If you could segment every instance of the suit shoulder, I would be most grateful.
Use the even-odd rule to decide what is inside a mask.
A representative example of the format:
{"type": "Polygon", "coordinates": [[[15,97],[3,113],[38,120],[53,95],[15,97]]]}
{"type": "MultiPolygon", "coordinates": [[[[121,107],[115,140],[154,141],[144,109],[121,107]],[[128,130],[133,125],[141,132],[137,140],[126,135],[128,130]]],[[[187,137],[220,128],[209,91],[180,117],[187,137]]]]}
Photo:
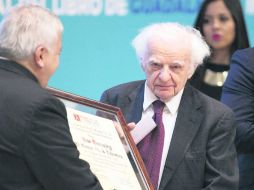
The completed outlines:
{"type": "Polygon", "coordinates": [[[247,49],[242,49],[238,50],[235,52],[234,53],[232,56],[232,60],[235,61],[233,60],[238,60],[239,58],[239,63],[244,62],[251,62],[251,64],[253,64],[254,54],[254,48],[245,48],[247,49]]]}
{"type": "Polygon", "coordinates": [[[134,81],[126,83],[123,83],[116,86],[110,88],[105,91],[106,92],[112,94],[117,94],[115,93],[119,94],[122,93],[127,94],[131,93],[133,90],[137,88],[141,85],[145,83],[145,80],[137,80],[139,81],[134,81]]]}
{"type": "Polygon", "coordinates": [[[130,100],[129,99],[130,97],[134,97],[142,90],[145,83],[145,80],[141,80],[137,81],[134,81],[126,83],[121,84],[113,87],[103,92],[103,93],[101,96],[100,101],[106,103],[116,106],[122,105],[124,104],[126,105],[126,102],[130,100]],[[124,101],[125,103],[123,103],[124,101]]]}
{"type": "Polygon", "coordinates": [[[254,52],[254,48],[244,48],[246,49],[241,49],[236,51],[234,54],[253,54],[254,52]]]}
{"type": "Polygon", "coordinates": [[[15,83],[15,88],[10,88],[6,87],[4,88],[5,90],[6,96],[2,98],[6,98],[10,103],[13,107],[17,107],[16,109],[20,111],[25,111],[25,109],[36,108],[37,108],[46,104],[46,103],[53,106],[61,104],[59,100],[52,95],[45,89],[40,86],[37,82],[30,80],[20,78],[18,83],[23,84],[21,85],[17,85],[19,84],[15,83]]]}
{"type": "Polygon", "coordinates": [[[201,104],[205,109],[209,110],[209,112],[213,112],[215,114],[219,114],[227,112],[228,113],[233,114],[232,110],[227,106],[221,102],[211,97],[192,87],[194,94],[196,94],[196,98],[201,104]]]}

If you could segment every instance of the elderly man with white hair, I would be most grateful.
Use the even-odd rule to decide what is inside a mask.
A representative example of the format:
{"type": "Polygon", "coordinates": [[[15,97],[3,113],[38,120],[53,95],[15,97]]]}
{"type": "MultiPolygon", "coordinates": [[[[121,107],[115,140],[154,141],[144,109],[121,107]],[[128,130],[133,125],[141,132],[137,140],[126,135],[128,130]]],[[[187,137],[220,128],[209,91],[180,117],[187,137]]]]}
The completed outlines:
{"type": "MultiPolygon", "coordinates": [[[[204,58],[210,55],[209,48],[198,31],[191,27],[187,27],[176,23],[160,23],[147,26],[134,38],[133,43],[138,59],[145,74],[146,80],[135,81],[118,85],[107,90],[102,94],[101,101],[116,106],[120,107],[128,123],[134,122],[136,123],[149,117],[154,119],[156,127],[141,140],[137,145],[142,158],[155,189],[164,190],[205,190],[237,190],[239,178],[238,173],[236,154],[234,143],[235,133],[235,123],[232,111],[221,103],[205,95],[192,87],[188,83],[188,79],[191,77],[198,65],[202,63],[204,58]]],[[[147,123],[141,126],[145,128],[151,124],[147,123]]]]}

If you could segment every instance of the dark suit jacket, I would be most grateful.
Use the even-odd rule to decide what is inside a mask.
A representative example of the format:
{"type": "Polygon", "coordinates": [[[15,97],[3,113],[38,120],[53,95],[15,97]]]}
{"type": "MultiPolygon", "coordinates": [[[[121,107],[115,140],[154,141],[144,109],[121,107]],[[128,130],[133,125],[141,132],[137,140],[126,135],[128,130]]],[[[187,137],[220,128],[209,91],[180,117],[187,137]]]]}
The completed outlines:
{"type": "Polygon", "coordinates": [[[231,107],[235,113],[236,119],[238,123],[236,137],[236,145],[238,153],[239,162],[240,178],[240,190],[254,190],[254,48],[249,48],[243,50],[237,51],[233,56],[231,61],[229,74],[223,88],[223,93],[221,101],[231,107]]]}
{"type": "Polygon", "coordinates": [[[20,65],[14,62],[4,60],[0,60],[0,190],[70,190],[101,189],[100,185],[97,179],[91,172],[88,163],[79,159],[79,153],[73,141],[70,133],[66,115],[66,111],[62,102],[52,96],[44,89],[40,87],[35,77],[27,70],[20,65]]]}
{"type": "MultiPolygon", "coordinates": [[[[233,117],[233,113],[228,108],[217,101],[199,92],[190,86],[188,84],[184,91],[181,101],[171,143],[167,157],[162,177],[159,188],[161,190],[199,190],[203,189],[216,190],[238,190],[238,170],[234,143],[235,133],[235,127],[233,117]]],[[[101,101],[121,108],[127,122],[138,122],[141,118],[144,93],[144,81],[136,81],[114,87],[104,92],[101,98],[101,101]]]]}

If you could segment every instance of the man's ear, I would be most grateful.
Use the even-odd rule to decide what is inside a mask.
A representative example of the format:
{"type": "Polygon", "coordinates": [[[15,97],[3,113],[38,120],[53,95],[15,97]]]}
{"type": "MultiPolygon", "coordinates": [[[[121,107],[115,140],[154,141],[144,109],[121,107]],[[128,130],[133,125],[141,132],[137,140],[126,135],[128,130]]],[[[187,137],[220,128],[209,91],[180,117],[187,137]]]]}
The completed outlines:
{"type": "Polygon", "coordinates": [[[190,67],[188,71],[188,79],[190,79],[194,73],[196,69],[197,65],[196,67],[193,63],[191,66],[190,64],[190,67]]]}
{"type": "Polygon", "coordinates": [[[34,57],[35,63],[38,67],[42,68],[46,65],[44,65],[45,54],[47,53],[47,49],[43,46],[39,45],[41,46],[39,46],[36,48],[34,57]]]}
{"type": "Polygon", "coordinates": [[[144,72],[145,70],[144,63],[142,61],[141,63],[141,67],[144,72]]]}
{"type": "Polygon", "coordinates": [[[145,63],[143,58],[139,58],[139,60],[142,70],[145,71],[145,63]]]}

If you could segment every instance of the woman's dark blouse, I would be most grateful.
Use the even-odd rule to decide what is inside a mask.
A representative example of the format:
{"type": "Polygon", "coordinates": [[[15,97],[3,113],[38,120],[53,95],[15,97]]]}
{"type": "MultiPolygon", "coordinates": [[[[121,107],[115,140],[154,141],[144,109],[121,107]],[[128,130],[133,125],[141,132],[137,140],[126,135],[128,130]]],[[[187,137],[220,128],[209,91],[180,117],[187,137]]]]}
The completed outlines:
{"type": "Polygon", "coordinates": [[[191,84],[193,86],[202,92],[215,99],[220,100],[222,91],[222,86],[212,85],[208,84],[204,81],[207,70],[213,71],[213,72],[221,74],[224,72],[228,72],[229,68],[229,65],[215,64],[210,62],[206,62],[198,67],[196,71],[192,77],[189,81],[191,84]]]}

